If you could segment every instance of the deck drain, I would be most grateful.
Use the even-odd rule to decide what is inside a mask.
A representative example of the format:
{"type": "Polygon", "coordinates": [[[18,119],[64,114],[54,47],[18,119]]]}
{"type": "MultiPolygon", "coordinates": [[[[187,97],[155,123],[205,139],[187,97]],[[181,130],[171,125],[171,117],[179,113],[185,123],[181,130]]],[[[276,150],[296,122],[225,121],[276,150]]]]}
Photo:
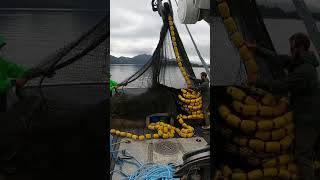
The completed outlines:
{"type": "Polygon", "coordinates": [[[163,142],[159,142],[154,144],[154,148],[155,152],[156,152],[163,155],[173,155],[178,153],[179,149],[176,143],[174,143],[169,141],[165,141],[163,142]]]}

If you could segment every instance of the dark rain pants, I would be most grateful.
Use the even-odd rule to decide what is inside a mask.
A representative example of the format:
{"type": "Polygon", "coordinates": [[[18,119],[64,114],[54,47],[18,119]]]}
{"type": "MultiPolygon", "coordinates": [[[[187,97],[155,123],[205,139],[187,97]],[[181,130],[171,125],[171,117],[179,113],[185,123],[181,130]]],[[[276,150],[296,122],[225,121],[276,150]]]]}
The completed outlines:
{"type": "Polygon", "coordinates": [[[295,154],[296,162],[299,168],[299,175],[301,178],[301,180],[315,180],[314,170],[313,166],[315,158],[315,148],[317,140],[319,136],[320,128],[320,123],[317,123],[319,117],[316,116],[311,114],[299,114],[295,113],[293,117],[295,122],[295,128],[296,132],[295,141],[295,154]]]}
{"type": "Polygon", "coordinates": [[[2,92],[0,92],[0,112],[6,112],[7,110],[7,94],[2,92]]]}
{"type": "Polygon", "coordinates": [[[210,101],[208,100],[203,100],[202,106],[204,107],[202,108],[204,115],[205,125],[207,126],[211,125],[210,124],[209,114],[208,116],[210,101]]]}

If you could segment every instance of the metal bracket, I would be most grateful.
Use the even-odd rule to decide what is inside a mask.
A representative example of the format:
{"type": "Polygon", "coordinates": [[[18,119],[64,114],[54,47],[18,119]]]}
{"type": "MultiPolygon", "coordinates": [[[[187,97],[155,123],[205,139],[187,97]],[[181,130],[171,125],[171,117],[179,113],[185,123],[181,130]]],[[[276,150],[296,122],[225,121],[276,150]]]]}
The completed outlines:
{"type": "Polygon", "coordinates": [[[178,167],[175,173],[174,172],[174,177],[181,177],[190,171],[190,169],[197,167],[211,166],[210,165],[210,148],[207,147],[207,148],[202,149],[197,151],[185,154],[183,158],[184,159],[184,163],[178,167]]]}

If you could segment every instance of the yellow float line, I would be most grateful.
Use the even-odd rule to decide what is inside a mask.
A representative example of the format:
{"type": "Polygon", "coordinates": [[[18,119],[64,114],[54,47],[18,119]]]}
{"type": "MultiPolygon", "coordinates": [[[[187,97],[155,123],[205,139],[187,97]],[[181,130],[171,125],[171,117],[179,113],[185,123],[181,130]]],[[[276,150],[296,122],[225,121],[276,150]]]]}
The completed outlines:
{"type": "Polygon", "coordinates": [[[187,73],[184,67],[183,66],[182,61],[177,44],[175,34],[175,28],[172,16],[169,15],[168,18],[170,33],[172,43],[176,58],[176,60],[178,64],[180,70],[189,88],[190,87],[192,86],[191,81],[189,77],[188,78],[187,73]]]}
{"type": "Polygon", "coordinates": [[[157,130],[158,133],[151,135],[152,134],[139,135],[114,129],[111,129],[110,133],[116,135],[124,137],[131,138],[135,140],[140,140],[142,141],[146,139],[152,139],[150,138],[159,139],[161,136],[163,139],[174,138],[176,132],[180,137],[185,138],[190,138],[194,136],[194,128],[188,125],[181,118],[177,121],[182,125],[182,129],[177,128],[165,123],[161,122],[155,123],[151,123],[148,127],[148,129],[153,130],[157,130]]]}

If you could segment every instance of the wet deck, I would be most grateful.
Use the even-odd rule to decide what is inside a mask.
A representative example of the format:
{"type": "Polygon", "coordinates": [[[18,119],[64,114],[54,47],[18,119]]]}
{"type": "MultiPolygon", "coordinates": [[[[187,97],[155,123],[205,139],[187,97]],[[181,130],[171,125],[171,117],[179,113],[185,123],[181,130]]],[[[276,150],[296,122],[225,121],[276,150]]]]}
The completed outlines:
{"type": "MultiPolygon", "coordinates": [[[[195,128],[195,133],[196,131],[195,137],[202,137],[209,145],[210,143],[210,131],[204,130],[203,130],[199,127],[200,128],[195,128]]],[[[145,128],[128,128],[126,129],[122,129],[123,131],[136,133],[137,134],[146,134],[152,132],[149,129],[145,128]]],[[[117,136],[113,136],[113,141],[111,142],[112,144],[115,143],[120,142],[123,138],[124,137],[117,136]]],[[[110,156],[110,171],[114,170],[115,166],[115,162],[110,156]]],[[[115,150],[119,150],[120,144],[116,144],[115,146],[115,150]]]]}

